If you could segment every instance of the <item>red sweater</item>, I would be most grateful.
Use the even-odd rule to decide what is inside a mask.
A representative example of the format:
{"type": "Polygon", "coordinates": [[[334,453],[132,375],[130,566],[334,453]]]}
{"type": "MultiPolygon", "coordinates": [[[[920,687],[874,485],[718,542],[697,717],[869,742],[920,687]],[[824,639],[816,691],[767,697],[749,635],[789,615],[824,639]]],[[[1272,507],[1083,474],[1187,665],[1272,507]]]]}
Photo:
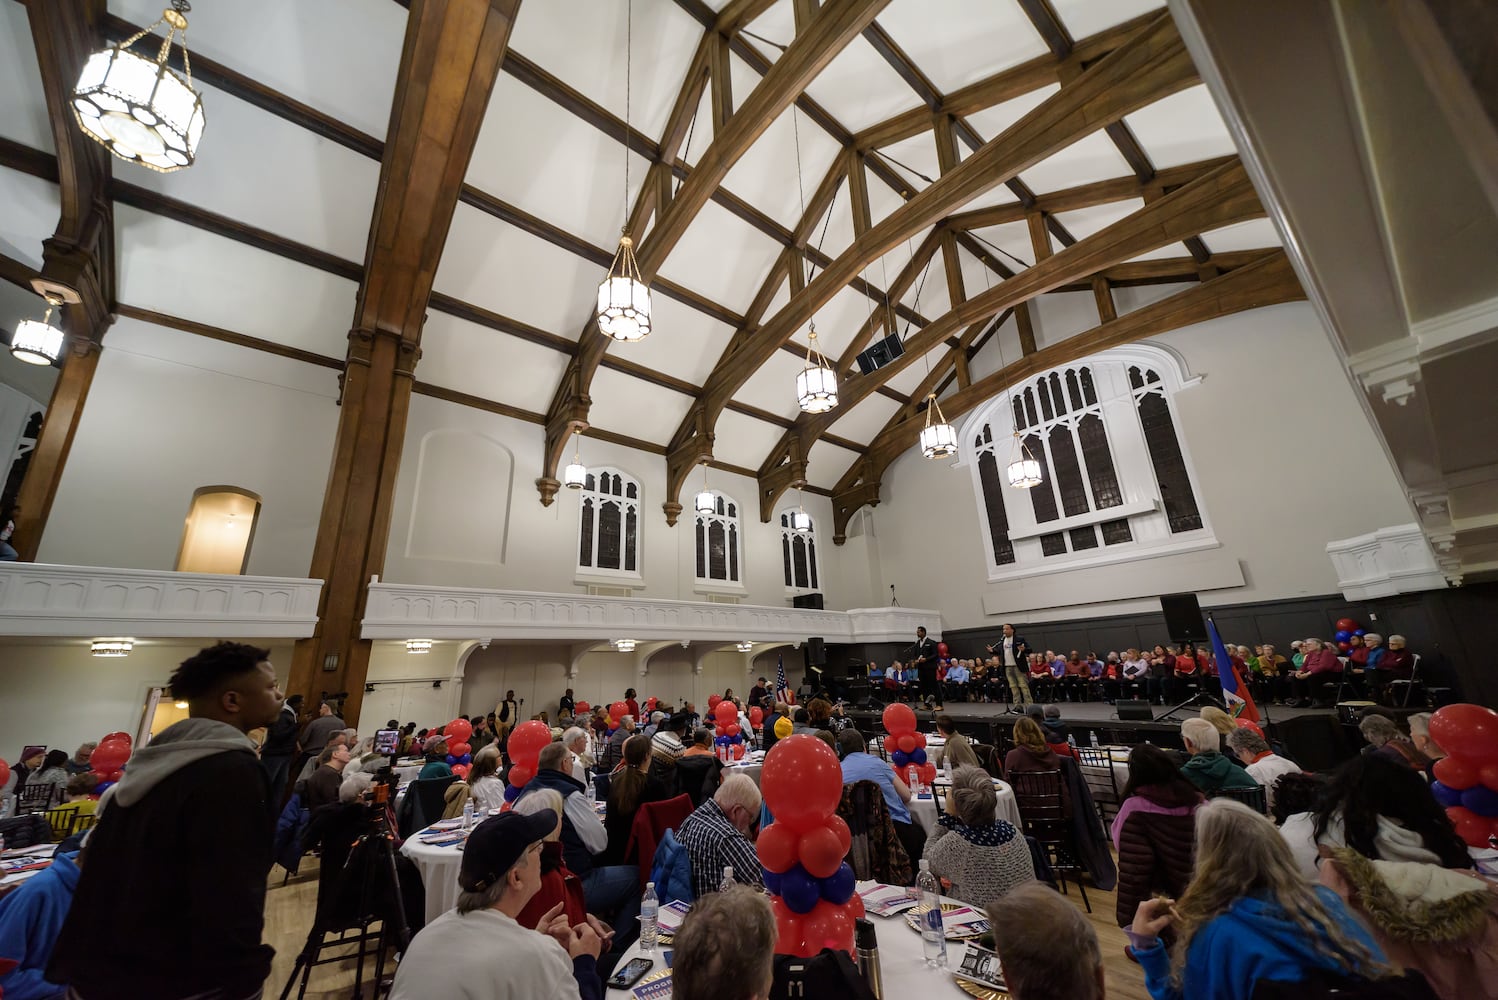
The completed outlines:
{"type": "Polygon", "coordinates": [[[567,868],[562,855],[561,841],[547,841],[543,846],[541,861],[543,870],[540,888],[521,912],[516,921],[525,927],[535,929],[540,918],[553,906],[561,901],[570,927],[586,921],[587,912],[581,880],[567,868]]]}
{"type": "Polygon", "coordinates": [[[1320,650],[1305,654],[1302,669],[1312,674],[1329,673],[1341,673],[1342,665],[1335,652],[1322,646],[1320,650]]]}
{"type": "Polygon", "coordinates": [[[1175,657],[1174,666],[1175,673],[1187,675],[1195,674],[1198,669],[1198,662],[1194,657],[1184,654],[1180,654],[1175,657]]]}

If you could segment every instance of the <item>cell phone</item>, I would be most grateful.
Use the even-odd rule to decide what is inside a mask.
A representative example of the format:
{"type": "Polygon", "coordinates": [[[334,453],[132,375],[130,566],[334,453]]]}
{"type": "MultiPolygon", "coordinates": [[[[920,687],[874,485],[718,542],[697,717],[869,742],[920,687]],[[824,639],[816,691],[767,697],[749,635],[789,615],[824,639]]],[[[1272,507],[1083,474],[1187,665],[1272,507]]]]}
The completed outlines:
{"type": "Polygon", "coordinates": [[[633,987],[653,966],[653,960],[648,958],[635,958],[622,968],[617,970],[613,976],[608,980],[606,985],[611,988],[627,989],[633,987]]]}

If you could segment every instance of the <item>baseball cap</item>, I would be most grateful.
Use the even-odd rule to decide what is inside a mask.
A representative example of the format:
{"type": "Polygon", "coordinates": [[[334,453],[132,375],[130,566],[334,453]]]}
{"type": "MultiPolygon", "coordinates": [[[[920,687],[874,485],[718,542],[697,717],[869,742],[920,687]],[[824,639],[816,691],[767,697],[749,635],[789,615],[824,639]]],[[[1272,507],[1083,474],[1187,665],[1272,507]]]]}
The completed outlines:
{"type": "Polygon", "coordinates": [[[523,855],[530,845],[542,840],[555,829],[558,817],[555,811],[547,809],[528,814],[506,812],[483,821],[470,834],[464,847],[458,881],[461,888],[469,892],[484,892],[496,883],[523,855]]]}

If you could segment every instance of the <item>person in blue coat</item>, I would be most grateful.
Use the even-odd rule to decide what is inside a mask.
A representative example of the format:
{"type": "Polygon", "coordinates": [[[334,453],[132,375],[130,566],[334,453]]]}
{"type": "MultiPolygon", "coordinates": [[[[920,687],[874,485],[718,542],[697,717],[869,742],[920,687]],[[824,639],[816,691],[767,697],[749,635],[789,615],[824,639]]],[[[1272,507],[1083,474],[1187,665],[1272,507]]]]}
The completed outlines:
{"type": "Polygon", "coordinates": [[[79,877],[78,853],[58,853],[50,867],[26,880],[17,889],[0,899],[0,955],[18,963],[14,969],[0,976],[0,991],[7,1000],[51,1000],[65,996],[66,987],[44,979],[44,972],[72,902],[79,877]]]}
{"type": "Polygon", "coordinates": [[[1220,798],[1209,801],[1196,814],[1196,868],[1191,882],[1177,901],[1159,897],[1141,901],[1128,934],[1132,951],[1145,972],[1147,989],[1154,1000],[1209,998],[1213,1000],[1249,1000],[1260,981],[1298,984],[1317,971],[1360,980],[1373,980],[1394,974],[1378,944],[1334,892],[1305,880],[1281,834],[1266,817],[1233,800],[1220,798]],[[1174,946],[1168,952],[1158,936],[1169,925],[1177,932],[1174,946]]]}

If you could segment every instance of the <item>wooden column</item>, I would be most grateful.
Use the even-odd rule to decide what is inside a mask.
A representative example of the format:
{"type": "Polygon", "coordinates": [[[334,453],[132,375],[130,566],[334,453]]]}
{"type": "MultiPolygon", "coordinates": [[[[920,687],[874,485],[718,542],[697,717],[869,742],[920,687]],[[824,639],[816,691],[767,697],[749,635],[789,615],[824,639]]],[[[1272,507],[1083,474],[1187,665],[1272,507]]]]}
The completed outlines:
{"type": "Polygon", "coordinates": [[[432,284],[471,154],[521,0],[416,0],[411,5],[366,257],[343,379],[340,422],[310,573],[324,581],[315,635],[295,645],[288,688],[313,702],[327,693],[346,693],[342,715],[352,724],[357,723],[372,644],[360,635],[369,580],[382,571],[422,327],[432,284]]]}

